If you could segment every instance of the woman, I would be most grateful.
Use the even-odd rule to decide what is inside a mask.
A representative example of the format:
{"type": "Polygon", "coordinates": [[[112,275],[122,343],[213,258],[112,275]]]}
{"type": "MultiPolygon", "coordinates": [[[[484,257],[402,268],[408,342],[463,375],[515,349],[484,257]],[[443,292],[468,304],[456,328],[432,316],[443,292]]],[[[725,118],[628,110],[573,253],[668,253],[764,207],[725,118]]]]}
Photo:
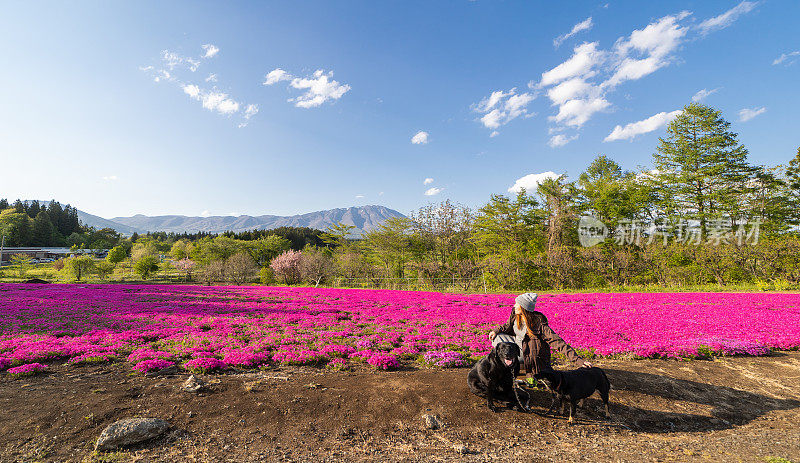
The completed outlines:
{"type": "Polygon", "coordinates": [[[559,336],[549,327],[546,317],[540,312],[534,310],[537,297],[537,293],[526,293],[516,297],[514,309],[508,321],[489,332],[489,338],[492,342],[493,347],[502,342],[510,342],[515,343],[520,347],[522,354],[520,360],[525,369],[528,383],[535,384],[534,375],[542,370],[551,369],[551,357],[550,348],[552,347],[565,356],[571,361],[581,367],[592,367],[591,363],[583,359],[559,336]]]}

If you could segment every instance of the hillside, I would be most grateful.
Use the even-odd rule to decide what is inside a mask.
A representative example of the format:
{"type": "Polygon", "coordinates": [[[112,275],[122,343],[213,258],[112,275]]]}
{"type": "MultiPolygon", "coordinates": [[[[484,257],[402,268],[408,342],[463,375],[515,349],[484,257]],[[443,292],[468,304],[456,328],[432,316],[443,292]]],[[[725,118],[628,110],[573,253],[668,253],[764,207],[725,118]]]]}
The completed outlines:
{"type": "Polygon", "coordinates": [[[141,233],[149,231],[180,232],[199,232],[220,233],[226,231],[238,232],[256,229],[271,229],[285,226],[324,229],[338,222],[354,226],[354,234],[358,235],[375,229],[386,220],[393,217],[405,217],[401,212],[377,205],[367,205],[358,207],[340,208],[290,216],[263,215],[259,216],[242,215],[238,216],[212,216],[208,217],[173,215],[157,216],[149,216],[138,214],[131,217],[117,217],[106,219],[79,211],[80,220],[85,224],[99,228],[109,227],[126,234],[136,232],[141,233]]]}

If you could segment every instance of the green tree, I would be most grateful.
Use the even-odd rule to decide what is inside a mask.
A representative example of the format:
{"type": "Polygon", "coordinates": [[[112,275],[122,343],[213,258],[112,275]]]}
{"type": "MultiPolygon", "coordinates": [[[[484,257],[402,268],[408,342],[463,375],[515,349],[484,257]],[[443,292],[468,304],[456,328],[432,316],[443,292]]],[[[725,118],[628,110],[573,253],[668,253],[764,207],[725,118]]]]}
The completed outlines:
{"type": "Polygon", "coordinates": [[[117,245],[110,250],[106,257],[106,261],[110,263],[115,265],[123,261],[127,256],[127,248],[123,245],[117,245]]]}
{"type": "Polygon", "coordinates": [[[80,281],[83,277],[91,272],[95,269],[95,264],[94,259],[90,256],[73,256],[66,259],[64,269],[74,277],[76,281],[80,281]]]}
{"type": "Polygon", "coordinates": [[[364,239],[366,246],[384,266],[387,275],[401,278],[405,276],[405,267],[412,245],[411,233],[413,225],[410,219],[403,217],[393,217],[382,223],[377,229],[365,234],[364,239]]]}
{"type": "Polygon", "coordinates": [[[699,220],[701,239],[706,240],[709,221],[727,216],[735,220],[739,215],[741,197],[748,192],[748,180],[753,177],[754,170],[747,162],[747,149],[738,142],[737,134],[729,130],[730,125],[716,109],[697,103],[691,103],[669,124],[666,137],[660,138],[658,147],[653,156],[658,175],[654,176],[659,204],[669,216],[699,220]]]}
{"type": "Polygon", "coordinates": [[[146,279],[154,272],[158,271],[159,267],[159,259],[151,255],[145,255],[135,262],[133,268],[136,273],[142,277],[142,279],[146,279]]]}
{"type": "Polygon", "coordinates": [[[32,237],[31,244],[35,246],[48,246],[53,243],[54,228],[47,213],[43,210],[40,210],[35,217],[33,221],[32,232],[32,237]]]}
{"type": "Polygon", "coordinates": [[[338,247],[344,249],[346,248],[350,237],[355,226],[345,224],[341,222],[336,222],[336,223],[326,228],[325,232],[322,236],[323,241],[330,247],[338,247]]]}
{"type": "Polygon", "coordinates": [[[523,188],[513,199],[502,195],[492,195],[488,203],[479,209],[475,217],[473,238],[478,252],[488,273],[489,283],[509,289],[534,286],[535,272],[533,259],[536,254],[543,251],[545,245],[544,230],[545,214],[535,197],[529,195],[523,188]]]}
{"type": "Polygon", "coordinates": [[[105,279],[112,274],[115,268],[115,264],[106,260],[104,260],[97,263],[96,267],[98,275],[101,279],[105,279]]]}
{"type": "Polygon", "coordinates": [[[584,212],[588,212],[603,222],[612,230],[619,224],[620,220],[633,220],[641,217],[646,210],[650,199],[649,189],[640,182],[636,182],[636,175],[631,172],[626,172],[614,161],[603,155],[598,155],[585,172],[581,174],[577,183],[580,207],[584,212]]]}
{"type": "Polygon", "coordinates": [[[268,265],[273,259],[282,253],[290,249],[291,243],[288,239],[277,235],[268,235],[252,241],[246,241],[242,242],[242,247],[244,251],[248,253],[254,262],[261,267],[268,265]]]}
{"type": "Polygon", "coordinates": [[[19,253],[20,254],[15,254],[10,257],[10,261],[11,265],[15,267],[17,271],[19,278],[25,278],[30,270],[33,266],[32,259],[28,255],[19,253]]]}

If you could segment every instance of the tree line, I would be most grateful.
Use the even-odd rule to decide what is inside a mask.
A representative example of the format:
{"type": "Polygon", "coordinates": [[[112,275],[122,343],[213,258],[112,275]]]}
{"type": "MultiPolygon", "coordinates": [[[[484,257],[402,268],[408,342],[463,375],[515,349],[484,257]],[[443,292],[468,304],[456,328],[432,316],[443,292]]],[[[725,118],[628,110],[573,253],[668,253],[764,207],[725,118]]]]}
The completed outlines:
{"type": "Polygon", "coordinates": [[[627,171],[607,155],[598,155],[574,181],[562,175],[544,179],[527,191],[523,189],[511,195],[492,195],[486,204],[474,210],[448,200],[422,207],[406,218],[394,218],[360,237],[351,236],[353,227],[338,223],[324,231],[290,228],[215,235],[153,233],[120,239],[107,257],[105,267],[127,262],[143,279],[166,270],[192,281],[245,283],[250,282],[348,286],[490,290],[596,288],[635,285],[673,286],[759,284],[781,289],[800,284],[800,150],[784,164],[770,166],[750,164],[747,149],[717,109],[692,102],[669,125],[652,153],[653,168],[627,171]]]}

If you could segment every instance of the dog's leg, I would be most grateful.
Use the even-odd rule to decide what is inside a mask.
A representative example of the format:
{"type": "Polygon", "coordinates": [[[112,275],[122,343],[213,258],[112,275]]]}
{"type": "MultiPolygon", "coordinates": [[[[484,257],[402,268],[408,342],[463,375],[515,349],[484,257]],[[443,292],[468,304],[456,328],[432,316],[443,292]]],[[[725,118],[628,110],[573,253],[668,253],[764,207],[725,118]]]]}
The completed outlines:
{"type": "Polygon", "coordinates": [[[554,411],[557,401],[557,396],[554,394],[553,393],[550,406],[546,412],[545,411],[545,415],[549,415],[550,413],[554,411]]]}
{"type": "Polygon", "coordinates": [[[576,414],[576,401],[570,399],[569,404],[569,416],[568,420],[569,424],[574,422],[574,417],[576,414]]]}
{"type": "Polygon", "coordinates": [[[487,404],[489,409],[493,412],[497,412],[497,409],[494,404],[494,400],[495,384],[493,381],[489,381],[487,389],[487,404]]]}
{"type": "Polygon", "coordinates": [[[609,411],[609,393],[610,392],[606,391],[605,392],[601,391],[600,394],[601,394],[601,398],[604,404],[605,415],[606,419],[611,419],[611,415],[609,411]]]}

